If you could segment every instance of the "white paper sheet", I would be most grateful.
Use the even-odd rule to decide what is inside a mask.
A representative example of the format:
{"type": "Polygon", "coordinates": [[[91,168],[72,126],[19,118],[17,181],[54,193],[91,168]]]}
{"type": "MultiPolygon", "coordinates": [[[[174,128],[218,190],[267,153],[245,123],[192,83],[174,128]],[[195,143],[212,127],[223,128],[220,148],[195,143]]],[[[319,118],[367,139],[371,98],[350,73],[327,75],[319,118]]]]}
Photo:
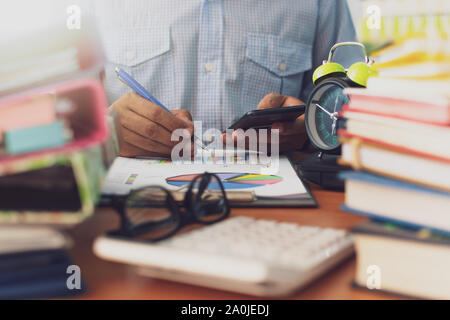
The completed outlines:
{"type": "MultiPolygon", "coordinates": [[[[291,197],[295,195],[303,195],[307,192],[302,182],[297,175],[289,160],[285,157],[281,157],[274,163],[270,166],[266,165],[243,163],[236,158],[233,164],[228,161],[225,164],[223,159],[208,159],[201,163],[166,162],[161,160],[151,160],[123,158],[119,157],[114,162],[108,174],[104,183],[103,194],[128,194],[132,189],[136,189],[151,185],[158,185],[166,188],[169,190],[177,190],[181,186],[175,186],[168,183],[167,179],[181,175],[196,174],[201,174],[205,172],[216,173],[252,174],[252,178],[261,181],[261,185],[254,181],[257,185],[242,183],[239,185],[239,189],[233,189],[232,185],[226,190],[231,190],[254,191],[257,197],[272,197],[276,198],[291,197]],[[263,179],[271,180],[272,184],[265,184],[263,179]],[[253,176],[262,174],[261,180],[257,177],[253,176]],[[274,176],[272,180],[268,175],[274,176]]],[[[230,180],[223,180],[226,182],[230,180]]]]}

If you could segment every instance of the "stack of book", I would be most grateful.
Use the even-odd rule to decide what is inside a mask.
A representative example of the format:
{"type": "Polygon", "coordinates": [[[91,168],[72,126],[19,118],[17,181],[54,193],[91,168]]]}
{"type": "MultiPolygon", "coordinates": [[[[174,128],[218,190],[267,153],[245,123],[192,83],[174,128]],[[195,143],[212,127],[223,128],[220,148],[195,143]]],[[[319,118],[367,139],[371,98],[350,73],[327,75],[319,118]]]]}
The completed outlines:
{"type": "MultiPolygon", "coordinates": [[[[13,299],[59,297],[82,293],[81,278],[67,253],[68,238],[49,226],[69,227],[79,223],[93,214],[100,194],[102,181],[106,173],[106,163],[111,161],[112,155],[105,162],[102,156],[102,147],[109,134],[106,116],[107,104],[106,97],[100,76],[104,59],[97,37],[91,29],[69,30],[64,26],[56,26],[52,30],[0,47],[0,299],[13,299]]],[[[110,155],[115,149],[110,147],[104,154],[110,155]]]]}
{"type": "Polygon", "coordinates": [[[100,75],[103,69],[104,57],[96,32],[87,26],[81,30],[69,30],[64,26],[59,26],[0,48],[0,223],[42,223],[69,226],[80,222],[93,214],[101,189],[101,184],[106,173],[106,168],[102,156],[102,146],[108,137],[109,131],[106,118],[107,101],[100,75]]]}
{"type": "Polygon", "coordinates": [[[450,265],[450,68],[450,53],[448,40],[429,40],[435,45],[427,49],[421,47],[421,51],[434,51],[428,55],[416,54],[411,50],[425,39],[411,39],[384,49],[378,60],[379,77],[369,78],[367,88],[350,88],[345,91],[351,101],[343,108],[342,113],[345,123],[339,133],[342,144],[341,164],[350,165],[354,170],[342,174],[346,186],[345,203],[342,208],[346,211],[370,217],[372,221],[354,228],[358,263],[355,283],[360,286],[368,287],[373,275],[369,270],[379,270],[381,289],[405,295],[429,298],[450,298],[450,279],[448,272],[450,265]]]}

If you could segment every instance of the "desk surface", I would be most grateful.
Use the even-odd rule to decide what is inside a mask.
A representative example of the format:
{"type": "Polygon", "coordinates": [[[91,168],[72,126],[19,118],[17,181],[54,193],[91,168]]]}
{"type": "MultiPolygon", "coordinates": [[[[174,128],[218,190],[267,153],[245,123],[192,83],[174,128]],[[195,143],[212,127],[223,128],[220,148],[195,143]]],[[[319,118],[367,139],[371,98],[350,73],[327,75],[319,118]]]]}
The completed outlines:
{"type": "MultiPolygon", "coordinates": [[[[137,276],[130,266],[100,260],[92,252],[92,244],[95,237],[118,226],[117,215],[110,209],[105,208],[98,210],[95,216],[76,228],[70,231],[75,241],[75,245],[71,252],[75,261],[79,266],[89,288],[87,294],[80,297],[83,299],[255,299],[255,297],[211,289],[137,276]]],[[[241,215],[290,222],[306,225],[314,225],[323,227],[348,228],[365,220],[364,218],[345,213],[339,210],[339,206],[344,200],[343,193],[325,191],[313,186],[312,191],[319,204],[319,208],[315,209],[308,208],[302,209],[233,209],[231,215],[241,215]]],[[[385,294],[357,289],[350,286],[355,272],[355,258],[353,257],[304,289],[287,298],[292,299],[390,299],[396,297],[385,294]]]]}

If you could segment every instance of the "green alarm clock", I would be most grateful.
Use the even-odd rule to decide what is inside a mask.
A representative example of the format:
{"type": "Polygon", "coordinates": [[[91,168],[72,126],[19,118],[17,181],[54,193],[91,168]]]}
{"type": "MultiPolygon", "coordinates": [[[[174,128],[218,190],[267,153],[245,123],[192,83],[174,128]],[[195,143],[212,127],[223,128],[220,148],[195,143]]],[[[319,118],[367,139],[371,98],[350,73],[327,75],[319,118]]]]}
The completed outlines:
{"type": "Polygon", "coordinates": [[[372,61],[368,58],[363,44],[355,42],[345,42],[334,45],[331,49],[328,59],[319,67],[315,71],[313,75],[313,80],[315,87],[310,95],[306,106],[305,121],[308,137],[312,144],[319,151],[301,160],[298,164],[299,173],[302,177],[327,189],[340,190],[344,190],[344,184],[342,180],[338,178],[338,173],[350,169],[340,166],[337,162],[340,151],[340,144],[337,133],[339,125],[340,119],[339,115],[344,105],[348,104],[349,99],[344,93],[344,89],[348,87],[365,87],[369,76],[376,74],[371,67],[372,61]],[[357,46],[363,49],[365,57],[365,61],[355,63],[347,70],[341,65],[332,61],[335,50],[342,46],[357,46]]]}
{"type": "Polygon", "coordinates": [[[324,61],[323,65],[316,69],[313,75],[313,80],[315,87],[308,99],[305,117],[305,123],[308,135],[312,144],[318,149],[323,152],[330,153],[335,153],[339,152],[340,145],[337,134],[339,115],[343,105],[348,104],[349,99],[342,91],[348,87],[366,87],[368,77],[374,74],[371,65],[372,61],[368,58],[363,44],[355,42],[343,42],[335,45],[331,48],[328,60],[324,61]],[[336,49],[343,46],[357,46],[363,49],[365,57],[365,62],[358,62],[354,64],[347,70],[341,65],[332,61],[333,56],[336,49]]]}

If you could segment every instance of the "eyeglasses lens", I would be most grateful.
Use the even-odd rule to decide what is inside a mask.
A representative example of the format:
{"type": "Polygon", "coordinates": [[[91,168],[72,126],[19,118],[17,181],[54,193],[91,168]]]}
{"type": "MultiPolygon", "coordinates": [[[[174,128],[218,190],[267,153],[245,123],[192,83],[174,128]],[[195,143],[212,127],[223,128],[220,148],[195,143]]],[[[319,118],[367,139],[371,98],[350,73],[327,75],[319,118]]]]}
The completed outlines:
{"type": "Polygon", "coordinates": [[[173,232],[179,226],[179,216],[173,213],[172,207],[174,204],[167,200],[167,194],[163,189],[156,187],[149,187],[133,193],[129,197],[127,200],[125,213],[134,236],[139,239],[146,240],[155,240],[163,237],[173,232]]]}

